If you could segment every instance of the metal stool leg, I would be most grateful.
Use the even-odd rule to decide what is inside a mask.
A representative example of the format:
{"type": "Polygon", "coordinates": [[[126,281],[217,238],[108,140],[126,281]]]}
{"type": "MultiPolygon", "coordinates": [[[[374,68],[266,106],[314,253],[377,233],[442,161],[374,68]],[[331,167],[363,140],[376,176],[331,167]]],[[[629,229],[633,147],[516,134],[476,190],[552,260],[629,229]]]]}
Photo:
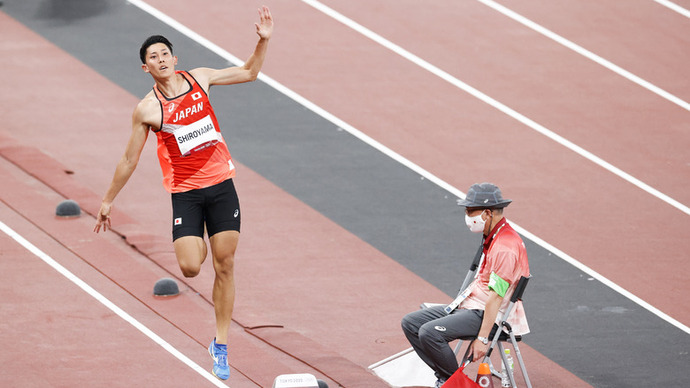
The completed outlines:
{"type": "MultiPolygon", "coordinates": [[[[518,346],[517,342],[513,333],[511,331],[510,335],[511,339],[515,352],[516,357],[517,359],[522,373],[528,388],[532,388],[531,382],[530,382],[525,364],[518,346]]],[[[514,385],[514,379],[511,375],[511,380],[514,385]]]]}

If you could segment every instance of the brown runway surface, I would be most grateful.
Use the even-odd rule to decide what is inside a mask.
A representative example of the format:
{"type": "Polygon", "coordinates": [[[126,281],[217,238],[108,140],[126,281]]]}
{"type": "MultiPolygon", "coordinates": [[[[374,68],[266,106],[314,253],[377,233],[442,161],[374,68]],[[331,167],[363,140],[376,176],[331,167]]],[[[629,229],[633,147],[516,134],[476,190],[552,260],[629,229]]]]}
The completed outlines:
{"type": "MultiPolygon", "coordinates": [[[[534,387],[614,387],[687,386],[690,313],[687,284],[690,214],[665,202],[300,0],[267,2],[277,23],[263,73],[456,189],[464,192],[473,182],[494,181],[513,202],[505,214],[513,222],[588,268],[571,265],[548,247],[525,237],[533,279],[524,297],[531,330],[521,346],[534,387]]],[[[466,229],[456,195],[275,89],[269,81],[211,89],[211,99],[238,169],[236,184],[244,215],[236,265],[237,295],[229,355],[232,387],[270,387],[278,374],[311,373],[334,387],[388,387],[367,366],[409,347],[398,324],[402,316],[426,301],[445,302],[456,294],[479,240],[466,229]]],[[[92,230],[99,204],[129,135],[132,109],[154,82],[140,68],[137,49],[147,36],[159,33],[171,38],[181,69],[228,66],[228,60],[124,0],[6,0],[0,9],[0,68],[6,76],[0,100],[0,221],[51,257],[207,372],[212,364],[206,350],[214,332],[210,263],[193,279],[182,278],[170,243],[170,199],[162,187],[154,140],[149,138],[134,176],[116,200],[112,232],[95,235],[92,230]],[[151,296],[156,279],[174,277],[182,289],[180,296],[164,300],[151,296]],[[77,200],[84,214],[77,219],[57,219],[54,206],[66,198],[77,200]]],[[[325,5],[679,202],[686,210],[690,200],[690,112],[478,1],[326,0],[325,5]]],[[[211,382],[96,300],[5,233],[1,233],[0,386],[214,386],[211,382]]],[[[685,101],[690,101],[690,19],[652,1],[530,1],[498,3],[685,101]]],[[[257,1],[183,0],[151,0],[147,3],[242,60],[254,49],[257,1]]]]}

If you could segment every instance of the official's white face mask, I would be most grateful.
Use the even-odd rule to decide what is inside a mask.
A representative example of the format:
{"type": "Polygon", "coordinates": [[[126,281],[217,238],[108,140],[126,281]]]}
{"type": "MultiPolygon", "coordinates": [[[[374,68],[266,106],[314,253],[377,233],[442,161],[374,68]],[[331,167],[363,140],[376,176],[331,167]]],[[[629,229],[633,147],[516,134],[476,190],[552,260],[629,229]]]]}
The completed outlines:
{"type": "Polygon", "coordinates": [[[478,233],[482,233],[484,230],[485,225],[485,221],[482,218],[482,216],[483,212],[477,215],[478,216],[471,217],[466,214],[465,213],[465,217],[466,223],[469,228],[471,232],[478,233]]]}

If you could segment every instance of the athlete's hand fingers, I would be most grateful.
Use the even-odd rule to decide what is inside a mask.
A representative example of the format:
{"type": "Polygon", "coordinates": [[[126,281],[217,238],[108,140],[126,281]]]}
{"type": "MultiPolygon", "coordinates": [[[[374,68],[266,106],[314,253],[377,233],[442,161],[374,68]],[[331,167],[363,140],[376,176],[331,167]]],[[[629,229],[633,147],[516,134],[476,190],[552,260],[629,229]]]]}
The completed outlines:
{"type": "Polygon", "coordinates": [[[268,7],[264,5],[260,11],[260,12],[262,20],[272,20],[272,16],[268,7]]]}
{"type": "Polygon", "coordinates": [[[95,233],[99,233],[102,226],[102,222],[100,218],[100,213],[99,216],[97,219],[96,226],[95,224],[94,231],[95,233]]]}
{"type": "Polygon", "coordinates": [[[111,228],[110,216],[103,216],[103,215],[99,213],[97,220],[97,222],[94,228],[94,232],[99,233],[101,229],[102,228],[104,232],[111,228]]]}
{"type": "Polygon", "coordinates": [[[270,38],[272,27],[273,29],[273,23],[272,16],[267,6],[263,6],[263,8],[259,8],[258,11],[260,18],[260,22],[255,24],[256,30],[260,37],[265,38],[270,38]]]}
{"type": "Polygon", "coordinates": [[[96,218],[96,224],[94,228],[94,232],[99,233],[102,227],[104,232],[111,228],[110,217],[109,215],[111,210],[111,205],[103,203],[99,210],[98,214],[96,218]]]}

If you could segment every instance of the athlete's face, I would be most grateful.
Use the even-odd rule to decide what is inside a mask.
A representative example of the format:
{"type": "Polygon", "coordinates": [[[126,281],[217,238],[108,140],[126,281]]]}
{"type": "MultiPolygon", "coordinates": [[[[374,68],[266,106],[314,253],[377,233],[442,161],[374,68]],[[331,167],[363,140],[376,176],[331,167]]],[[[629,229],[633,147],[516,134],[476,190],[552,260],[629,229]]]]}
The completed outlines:
{"type": "Polygon", "coordinates": [[[177,57],[173,56],[169,48],[164,43],[155,43],[147,48],[146,57],[146,63],[142,65],[142,69],[146,72],[157,78],[159,78],[174,74],[175,70],[175,66],[177,63],[177,57]]]}

